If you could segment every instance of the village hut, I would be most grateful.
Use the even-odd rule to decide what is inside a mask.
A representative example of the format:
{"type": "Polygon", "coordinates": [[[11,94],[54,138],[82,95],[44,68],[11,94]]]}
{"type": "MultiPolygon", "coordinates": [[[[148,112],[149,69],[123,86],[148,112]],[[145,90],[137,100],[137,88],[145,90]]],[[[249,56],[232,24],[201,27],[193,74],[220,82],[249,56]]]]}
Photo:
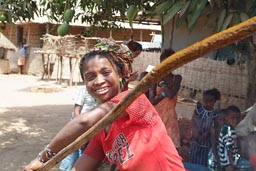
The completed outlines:
{"type": "Polygon", "coordinates": [[[17,51],[17,47],[6,37],[0,32],[0,73],[10,73],[10,68],[9,59],[7,59],[7,54],[9,50],[16,51],[17,51]]]}

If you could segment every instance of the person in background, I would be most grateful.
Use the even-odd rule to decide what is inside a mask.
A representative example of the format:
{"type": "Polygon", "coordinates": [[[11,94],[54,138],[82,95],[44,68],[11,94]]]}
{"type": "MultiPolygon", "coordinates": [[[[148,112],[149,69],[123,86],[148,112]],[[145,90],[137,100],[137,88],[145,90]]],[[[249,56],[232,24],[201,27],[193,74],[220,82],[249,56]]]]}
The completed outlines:
{"type": "Polygon", "coordinates": [[[194,112],[192,116],[191,122],[192,128],[192,133],[190,149],[190,155],[189,162],[195,164],[201,165],[207,167],[208,159],[208,154],[211,147],[211,141],[210,134],[214,119],[217,115],[218,110],[214,109],[214,106],[217,100],[220,100],[220,93],[218,89],[214,88],[213,89],[207,90],[203,92],[203,103],[199,102],[197,102],[195,111],[194,112]]]}
{"type": "MultiPolygon", "coordinates": [[[[121,171],[128,170],[137,171],[153,171],[160,170],[169,171],[173,170],[178,171],[185,171],[181,158],[178,154],[172,141],[168,135],[163,123],[155,109],[143,93],[134,100],[122,114],[122,115],[111,124],[101,131],[90,140],[89,144],[85,150],[83,155],[78,159],[73,169],[75,171],[96,170],[103,159],[107,160],[111,163],[117,165],[117,169],[121,171]]],[[[107,49],[103,50],[94,50],[85,55],[81,60],[80,69],[85,84],[89,93],[99,102],[99,106],[85,114],[79,116],[72,120],[55,136],[46,149],[40,152],[37,158],[33,160],[25,167],[25,171],[37,170],[44,163],[86,131],[109,112],[127,95],[128,91],[122,91],[120,84],[120,79],[126,75],[126,71],[121,67],[125,66],[120,62],[123,56],[107,49]]]]}
{"type": "MultiPolygon", "coordinates": [[[[141,73],[138,80],[140,81],[145,77],[148,72],[146,71],[145,71],[141,72],[141,73]]],[[[149,90],[144,93],[149,100],[149,90]]]]}
{"type": "Polygon", "coordinates": [[[240,148],[241,156],[245,158],[249,159],[251,166],[256,170],[256,127],[256,102],[250,109],[249,111],[244,118],[240,121],[236,127],[236,133],[240,142],[240,148]]]}
{"type": "MultiPolygon", "coordinates": [[[[175,75],[171,73],[165,77],[157,84],[151,88],[149,90],[149,98],[151,102],[155,107],[159,114],[167,130],[168,134],[171,138],[174,143],[177,150],[180,146],[180,135],[179,130],[178,119],[177,114],[175,109],[177,102],[178,97],[178,93],[182,79],[182,75],[175,75]]],[[[167,49],[165,50],[164,50],[160,57],[160,62],[161,62],[165,59],[171,55],[175,53],[172,49],[167,49]]]]}
{"type": "Polygon", "coordinates": [[[237,133],[237,135],[243,137],[248,136],[251,132],[256,131],[256,102],[251,108],[251,109],[246,115],[238,124],[236,127],[237,133]]]}
{"type": "Polygon", "coordinates": [[[247,141],[248,139],[247,143],[248,141],[248,156],[250,163],[251,167],[255,170],[254,171],[256,170],[256,142],[255,144],[256,140],[256,131],[252,131],[248,136],[247,141]]]}
{"type": "Polygon", "coordinates": [[[225,123],[223,127],[221,129],[218,141],[218,154],[220,162],[220,164],[224,171],[234,171],[235,169],[235,164],[236,166],[241,158],[240,154],[238,152],[238,146],[236,132],[235,128],[237,125],[239,121],[241,112],[240,113],[240,109],[236,106],[233,105],[226,108],[225,123]]]}
{"type": "Polygon", "coordinates": [[[135,41],[132,40],[127,43],[127,47],[128,47],[132,54],[132,58],[135,58],[139,56],[139,55],[142,51],[142,45],[139,43],[135,41]]]}
{"type": "MultiPolygon", "coordinates": [[[[126,53],[130,56],[131,56],[132,61],[131,64],[133,61],[133,59],[137,57],[141,54],[142,50],[142,45],[139,43],[133,40],[130,40],[127,44],[126,42],[126,46],[128,49],[126,53]]],[[[131,72],[128,78],[125,79],[127,79],[125,84],[124,85],[124,90],[128,90],[128,86],[129,82],[136,80],[139,74],[138,75],[138,71],[133,72],[132,70],[132,66],[130,66],[131,70],[131,72]]]]}
{"type": "Polygon", "coordinates": [[[219,170],[221,169],[220,164],[219,158],[217,153],[218,145],[217,146],[220,133],[220,131],[223,126],[225,122],[225,119],[226,109],[222,109],[218,112],[217,117],[214,118],[214,123],[212,128],[211,129],[210,138],[211,136],[211,147],[210,151],[208,155],[208,168],[210,168],[212,170],[219,170]]]}
{"type": "MultiPolygon", "coordinates": [[[[82,114],[95,108],[98,104],[96,100],[89,94],[86,87],[84,86],[81,88],[80,88],[75,97],[74,102],[74,112],[72,112],[71,120],[72,119],[73,119],[81,114],[82,114]]],[[[76,161],[82,154],[88,143],[85,144],[85,145],[78,150],[72,153],[62,160],[60,164],[60,170],[67,171],[71,171],[72,168],[76,161]]]]}
{"type": "Polygon", "coordinates": [[[28,54],[27,53],[28,44],[22,44],[21,48],[19,49],[19,53],[18,64],[17,62],[19,69],[19,74],[23,74],[24,72],[24,67],[26,63],[26,59],[28,54]]]}

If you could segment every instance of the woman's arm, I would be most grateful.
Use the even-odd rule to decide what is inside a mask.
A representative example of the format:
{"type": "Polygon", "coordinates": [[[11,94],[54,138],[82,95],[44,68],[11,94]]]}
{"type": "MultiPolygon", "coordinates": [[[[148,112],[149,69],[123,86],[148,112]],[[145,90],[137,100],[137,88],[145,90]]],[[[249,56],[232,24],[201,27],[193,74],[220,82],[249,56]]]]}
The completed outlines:
{"type": "Polygon", "coordinates": [[[96,171],[97,168],[101,162],[101,161],[95,159],[85,154],[80,157],[79,158],[76,162],[72,170],[73,171],[96,171]]]}
{"type": "Polygon", "coordinates": [[[181,75],[174,75],[172,76],[176,78],[174,79],[173,80],[172,85],[167,85],[166,83],[162,85],[163,90],[166,95],[167,96],[171,99],[177,94],[180,88],[180,86],[182,79],[181,75]]]}
{"type": "Polygon", "coordinates": [[[156,92],[157,86],[158,85],[155,85],[149,89],[149,97],[148,97],[150,102],[154,105],[155,105],[161,101],[165,96],[162,94],[158,94],[158,96],[156,92]]]}
{"type": "MultiPolygon", "coordinates": [[[[86,112],[86,114],[80,115],[72,120],[64,126],[48,145],[48,147],[51,151],[53,153],[57,153],[72,142],[81,135],[85,132],[98,121],[103,117],[113,108],[115,104],[113,103],[108,103],[110,102],[102,104],[101,105],[93,110],[86,112]]],[[[30,171],[34,170],[38,170],[42,164],[42,160],[45,162],[49,160],[46,154],[45,150],[44,150],[40,153],[41,155],[41,165],[35,164],[39,162],[39,158],[38,157],[34,160],[28,165],[27,166],[26,165],[24,170],[30,171]],[[33,167],[33,169],[31,169],[33,165],[38,165],[39,167],[33,167]]]]}
{"type": "Polygon", "coordinates": [[[210,131],[211,131],[210,134],[210,138],[211,142],[212,146],[211,144],[212,151],[214,155],[214,157],[216,161],[218,166],[220,166],[220,163],[219,158],[217,152],[217,147],[218,139],[215,137],[218,137],[216,134],[215,128],[213,126],[210,131]]]}
{"type": "Polygon", "coordinates": [[[202,139],[201,138],[201,135],[199,129],[197,128],[195,122],[196,112],[195,110],[192,116],[191,122],[192,128],[192,138],[194,138],[198,140],[202,139]]]}

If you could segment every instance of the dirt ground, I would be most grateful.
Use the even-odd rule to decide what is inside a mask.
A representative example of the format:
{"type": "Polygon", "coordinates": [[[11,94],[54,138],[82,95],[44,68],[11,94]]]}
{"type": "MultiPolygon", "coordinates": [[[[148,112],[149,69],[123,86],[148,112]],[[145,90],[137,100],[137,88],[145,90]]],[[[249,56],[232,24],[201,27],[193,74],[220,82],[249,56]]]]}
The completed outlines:
{"type": "MultiPolygon", "coordinates": [[[[40,77],[34,76],[12,74],[8,75],[0,74],[0,161],[1,171],[21,171],[23,165],[24,165],[37,156],[37,155],[59,130],[69,121],[71,113],[73,109],[73,102],[72,100],[76,92],[81,85],[77,86],[67,87],[58,85],[53,81],[49,81],[41,80],[40,77]],[[45,87],[56,90],[58,91],[49,93],[41,92],[45,87]],[[34,92],[35,89],[39,91],[34,92]]],[[[177,112],[180,117],[190,117],[194,108],[194,104],[188,103],[178,102],[177,107],[177,112]]],[[[52,171],[57,171],[58,166],[52,169],[52,171]]]]}

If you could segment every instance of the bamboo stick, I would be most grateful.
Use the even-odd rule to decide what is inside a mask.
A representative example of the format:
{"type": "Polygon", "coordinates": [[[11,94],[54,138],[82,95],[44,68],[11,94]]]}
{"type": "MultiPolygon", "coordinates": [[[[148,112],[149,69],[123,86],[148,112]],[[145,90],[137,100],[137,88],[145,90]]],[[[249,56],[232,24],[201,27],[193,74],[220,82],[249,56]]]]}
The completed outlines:
{"type": "Polygon", "coordinates": [[[168,58],[158,65],[142,79],[138,85],[114,108],[105,116],[85,133],[79,137],[72,143],[59,152],[58,154],[46,163],[42,167],[39,171],[47,171],[60,161],[66,156],[80,147],[87,141],[103,129],[110,124],[117,118],[121,115],[121,114],[133,101],[135,99],[149,88],[159,81],[169,73],[181,66],[194,60],[212,51],[227,45],[246,38],[256,33],[256,17],[253,18],[221,32],[215,34],[180,51],[177,52],[168,58]]]}

